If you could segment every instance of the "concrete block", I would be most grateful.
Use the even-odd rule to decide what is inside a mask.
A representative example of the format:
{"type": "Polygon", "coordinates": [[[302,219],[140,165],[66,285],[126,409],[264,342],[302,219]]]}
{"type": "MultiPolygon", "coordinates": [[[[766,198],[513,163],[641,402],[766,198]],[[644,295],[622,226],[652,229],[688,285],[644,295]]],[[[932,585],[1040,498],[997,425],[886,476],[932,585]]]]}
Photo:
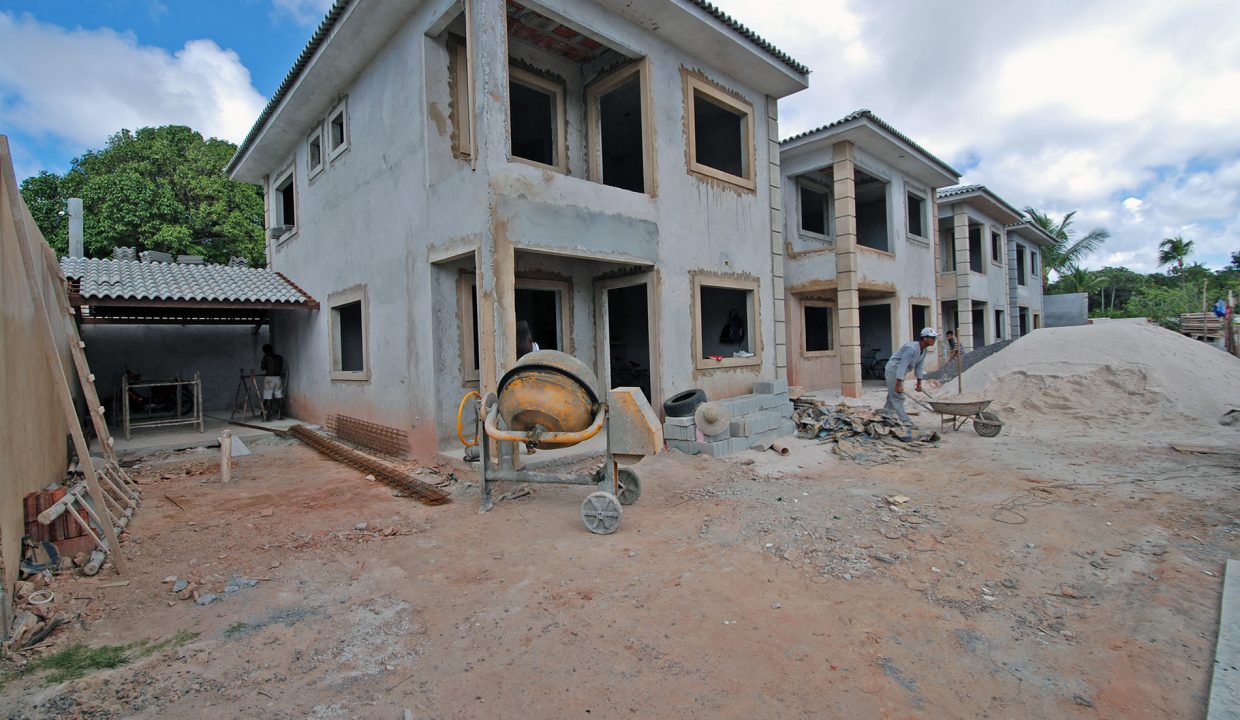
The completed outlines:
{"type": "Polygon", "coordinates": [[[715,443],[729,439],[731,436],[729,432],[726,431],[722,433],[710,435],[705,435],[704,438],[705,442],[710,443],[715,443]]]}
{"type": "Polygon", "coordinates": [[[781,393],[786,394],[789,387],[786,380],[762,380],[754,383],[753,390],[755,395],[772,395],[781,393]]]}
{"type": "Polygon", "coordinates": [[[697,443],[692,441],[672,440],[666,440],[667,444],[670,449],[678,450],[690,455],[698,455],[701,451],[697,443]]]}
{"type": "Polygon", "coordinates": [[[665,439],[671,440],[692,441],[697,439],[696,427],[692,425],[688,426],[665,424],[663,429],[665,439]]]}
{"type": "Polygon", "coordinates": [[[694,443],[700,449],[700,453],[709,455],[716,458],[725,456],[729,454],[731,450],[731,438],[726,439],[714,442],[694,443]]]}
{"type": "Polygon", "coordinates": [[[735,437],[730,440],[730,454],[735,454],[749,449],[753,441],[748,437],[735,437]]]}
{"type": "Polygon", "coordinates": [[[791,401],[787,401],[776,408],[777,414],[782,418],[791,418],[794,411],[794,405],[791,401]]]}

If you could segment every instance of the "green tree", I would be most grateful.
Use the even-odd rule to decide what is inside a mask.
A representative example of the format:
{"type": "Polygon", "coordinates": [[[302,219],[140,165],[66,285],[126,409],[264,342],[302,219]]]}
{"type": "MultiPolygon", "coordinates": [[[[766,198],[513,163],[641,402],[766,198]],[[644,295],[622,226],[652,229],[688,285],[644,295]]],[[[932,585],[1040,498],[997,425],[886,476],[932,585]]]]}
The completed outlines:
{"type": "Polygon", "coordinates": [[[1042,265],[1043,287],[1047,286],[1050,272],[1054,271],[1058,276],[1072,266],[1079,266],[1084,257],[1097,250],[1110,236],[1110,232],[1104,228],[1094,228],[1081,238],[1075,238],[1076,232],[1072,227],[1076,211],[1068,212],[1058,223],[1049,216],[1032,207],[1026,207],[1025,211],[1034,223],[1057,240],[1055,246],[1044,248],[1042,265]]]}
{"type": "Polygon", "coordinates": [[[40,230],[59,255],[67,252],[67,223],[62,214],[67,197],[83,198],[85,251],[89,257],[108,257],[114,247],[127,246],[170,253],[204,255],[210,262],[225,262],[232,256],[244,257],[257,266],[264,263],[263,200],[258,187],[230,180],[222,170],[237,148],[231,142],[206,138],[184,125],[122,130],[109,138],[103,150],[91,150],[74,159],[70,170],[61,176],[45,172],[22,181],[21,192],[40,230]]]}
{"type": "Polygon", "coordinates": [[[1149,284],[1149,280],[1143,275],[1123,267],[1105,267],[1095,273],[1105,279],[1106,283],[1101,293],[1101,308],[1106,310],[1123,311],[1131,297],[1149,284]]]}
{"type": "Polygon", "coordinates": [[[1176,273],[1182,273],[1184,268],[1184,260],[1192,253],[1194,241],[1184,239],[1178,235],[1171,238],[1165,238],[1159,243],[1158,265],[1161,266],[1174,264],[1176,273]]]}

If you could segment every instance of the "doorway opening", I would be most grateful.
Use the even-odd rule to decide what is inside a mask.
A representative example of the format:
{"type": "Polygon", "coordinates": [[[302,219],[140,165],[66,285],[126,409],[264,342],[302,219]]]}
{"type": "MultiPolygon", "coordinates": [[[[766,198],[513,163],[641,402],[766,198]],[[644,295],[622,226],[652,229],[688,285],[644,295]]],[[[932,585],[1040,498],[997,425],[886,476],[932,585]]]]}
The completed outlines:
{"type": "Polygon", "coordinates": [[[888,303],[861,306],[859,310],[861,354],[863,374],[873,378],[883,378],[886,363],[893,353],[893,329],[892,305],[888,303]]]}
{"type": "Polygon", "coordinates": [[[972,305],[972,319],[973,347],[978,348],[988,344],[986,337],[987,303],[974,302],[972,305]]]}
{"type": "Polygon", "coordinates": [[[912,323],[910,333],[912,339],[917,339],[921,330],[928,327],[932,327],[930,313],[930,306],[926,305],[911,304],[911,319],[912,323]]]}
{"type": "Polygon", "coordinates": [[[523,288],[517,287],[514,293],[516,318],[518,323],[523,321],[528,324],[534,341],[541,350],[561,350],[562,323],[561,319],[560,292],[552,289],[523,288]]]}
{"type": "Polygon", "coordinates": [[[607,308],[608,364],[610,368],[610,387],[637,387],[641,389],[647,400],[653,403],[651,380],[652,368],[649,338],[650,332],[647,287],[645,283],[631,285],[606,290],[607,308]]]}

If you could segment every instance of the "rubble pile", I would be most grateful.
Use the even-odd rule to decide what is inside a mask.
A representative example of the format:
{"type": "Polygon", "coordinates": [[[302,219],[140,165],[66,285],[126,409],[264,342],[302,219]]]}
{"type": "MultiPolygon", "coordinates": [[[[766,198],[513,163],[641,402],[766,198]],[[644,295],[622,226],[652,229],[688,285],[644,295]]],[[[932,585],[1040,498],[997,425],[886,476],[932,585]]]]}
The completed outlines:
{"type": "Polygon", "coordinates": [[[916,439],[909,441],[897,439],[908,430],[898,419],[885,411],[862,406],[851,406],[842,403],[834,405],[824,400],[807,397],[799,397],[793,401],[794,408],[793,419],[798,429],[797,436],[803,439],[817,439],[823,443],[835,443],[835,453],[841,457],[866,466],[872,466],[899,461],[918,454],[928,447],[937,447],[938,434],[932,433],[915,433],[916,439]]]}

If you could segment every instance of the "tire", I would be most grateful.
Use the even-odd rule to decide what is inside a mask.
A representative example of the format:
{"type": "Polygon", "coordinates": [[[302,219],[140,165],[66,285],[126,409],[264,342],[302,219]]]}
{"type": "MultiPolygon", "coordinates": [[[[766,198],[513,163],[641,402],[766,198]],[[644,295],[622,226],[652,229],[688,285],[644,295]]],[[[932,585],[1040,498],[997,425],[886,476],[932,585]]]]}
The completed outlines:
{"type": "Polygon", "coordinates": [[[977,418],[974,419],[973,424],[975,431],[980,435],[984,437],[994,437],[999,434],[1003,426],[1002,422],[996,414],[988,411],[982,411],[977,418]]]}
{"type": "Polygon", "coordinates": [[[675,395],[664,402],[663,406],[666,417],[688,417],[693,416],[696,409],[707,401],[705,393],[700,389],[692,389],[675,395]]]}

